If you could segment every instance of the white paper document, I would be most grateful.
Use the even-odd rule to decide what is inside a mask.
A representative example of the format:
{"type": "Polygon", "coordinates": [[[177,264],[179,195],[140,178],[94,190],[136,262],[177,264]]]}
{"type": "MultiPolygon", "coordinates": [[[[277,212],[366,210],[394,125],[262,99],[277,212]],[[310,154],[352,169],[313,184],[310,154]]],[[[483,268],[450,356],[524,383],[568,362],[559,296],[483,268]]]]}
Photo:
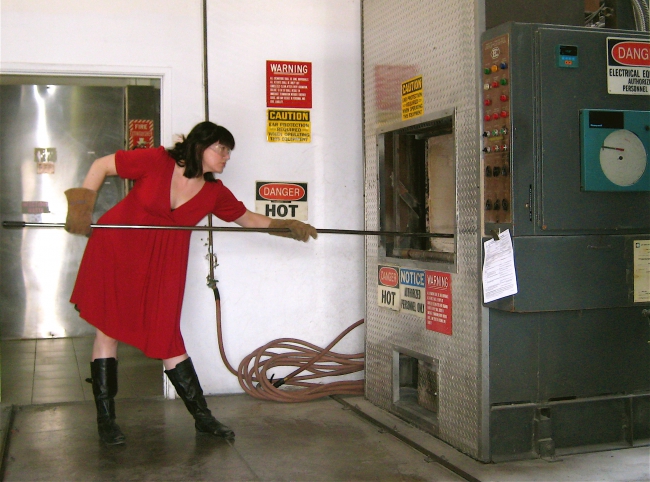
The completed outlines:
{"type": "Polygon", "coordinates": [[[514,262],[514,253],[509,230],[499,233],[499,240],[492,239],[485,241],[484,246],[485,256],[482,275],[484,302],[487,303],[511,295],[516,294],[518,290],[514,262]]]}

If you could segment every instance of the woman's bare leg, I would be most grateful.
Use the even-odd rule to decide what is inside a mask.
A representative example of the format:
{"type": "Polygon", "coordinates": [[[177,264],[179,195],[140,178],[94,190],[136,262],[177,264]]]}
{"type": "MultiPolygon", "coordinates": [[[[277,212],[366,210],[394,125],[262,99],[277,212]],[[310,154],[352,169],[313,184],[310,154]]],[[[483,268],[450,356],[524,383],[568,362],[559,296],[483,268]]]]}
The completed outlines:
{"type": "Polygon", "coordinates": [[[189,358],[186,352],[185,354],[175,357],[167,359],[164,359],[163,362],[165,370],[171,370],[175,368],[177,364],[182,362],[189,358]]]}
{"type": "Polygon", "coordinates": [[[97,329],[93,347],[92,360],[107,358],[113,358],[117,359],[117,351],[118,341],[106,335],[98,329],[97,329]]]}

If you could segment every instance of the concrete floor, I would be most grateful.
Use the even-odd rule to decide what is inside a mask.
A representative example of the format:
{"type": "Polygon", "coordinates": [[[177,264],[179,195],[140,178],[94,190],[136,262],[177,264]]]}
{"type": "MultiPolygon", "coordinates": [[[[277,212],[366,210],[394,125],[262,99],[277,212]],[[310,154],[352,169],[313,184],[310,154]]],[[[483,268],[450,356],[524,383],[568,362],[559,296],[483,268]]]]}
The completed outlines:
{"type": "Polygon", "coordinates": [[[537,481],[650,481],[650,449],[646,447],[560,457],[555,461],[534,460],[493,464],[482,464],[460,453],[453,448],[375,407],[361,397],[327,398],[308,403],[286,404],[256,400],[246,395],[207,397],[214,415],[235,430],[237,437],[233,443],[196,433],[182,401],[162,399],[162,376],[160,362],[149,360],[128,348],[120,352],[120,393],[116,401],[118,421],[128,440],[124,446],[106,447],[99,442],[96,430],[94,402],[84,380],[88,375],[87,340],[75,339],[47,345],[40,342],[2,342],[2,423],[0,427],[0,453],[4,452],[1,481],[257,481],[537,481]],[[69,374],[73,370],[69,356],[70,346],[78,359],[76,383],[69,374]],[[57,361],[68,366],[64,369],[39,370],[38,365],[56,366],[57,361]],[[31,350],[29,343],[34,343],[33,370],[28,370],[31,350]],[[78,384],[82,393],[72,388],[71,400],[65,400],[65,392],[78,384]],[[38,383],[39,377],[50,380],[49,391],[38,383]],[[130,387],[143,387],[144,398],[130,387]],[[67,389],[57,387],[57,378],[67,389]],[[60,354],[53,356],[56,345],[60,354]]]}

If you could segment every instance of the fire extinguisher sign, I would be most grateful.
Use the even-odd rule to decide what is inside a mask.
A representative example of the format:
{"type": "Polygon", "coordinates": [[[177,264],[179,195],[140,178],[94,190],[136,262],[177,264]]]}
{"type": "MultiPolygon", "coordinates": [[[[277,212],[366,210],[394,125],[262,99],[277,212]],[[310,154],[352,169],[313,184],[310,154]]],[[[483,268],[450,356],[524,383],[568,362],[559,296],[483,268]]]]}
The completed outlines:
{"type": "Polygon", "coordinates": [[[129,120],[129,149],[151,148],[154,147],[154,127],[153,120],[129,120]]]}
{"type": "Polygon", "coordinates": [[[304,182],[259,181],[256,181],[256,212],[275,219],[294,219],[307,222],[308,216],[307,189],[308,184],[304,182]]]}

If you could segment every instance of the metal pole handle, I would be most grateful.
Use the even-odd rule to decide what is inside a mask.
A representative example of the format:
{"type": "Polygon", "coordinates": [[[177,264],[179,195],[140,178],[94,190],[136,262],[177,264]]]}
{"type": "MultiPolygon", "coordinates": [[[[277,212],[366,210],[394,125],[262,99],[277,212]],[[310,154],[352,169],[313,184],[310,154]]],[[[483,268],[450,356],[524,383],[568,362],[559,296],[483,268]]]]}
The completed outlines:
{"type": "MultiPolygon", "coordinates": [[[[289,228],[256,228],[234,227],[202,226],[167,226],[145,225],[126,225],[104,224],[91,224],[90,228],[113,229],[145,229],[168,230],[204,231],[213,232],[217,231],[224,232],[259,232],[264,233],[289,232],[289,228]]],[[[438,233],[418,233],[387,231],[357,230],[335,229],[317,229],[317,234],[333,234],[372,236],[370,235],[385,236],[419,237],[434,238],[453,238],[454,234],[438,233]]],[[[35,223],[19,221],[2,221],[3,228],[13,229],[34,228],[61,228],[65,227],[65,223],[35,223]]]]}

